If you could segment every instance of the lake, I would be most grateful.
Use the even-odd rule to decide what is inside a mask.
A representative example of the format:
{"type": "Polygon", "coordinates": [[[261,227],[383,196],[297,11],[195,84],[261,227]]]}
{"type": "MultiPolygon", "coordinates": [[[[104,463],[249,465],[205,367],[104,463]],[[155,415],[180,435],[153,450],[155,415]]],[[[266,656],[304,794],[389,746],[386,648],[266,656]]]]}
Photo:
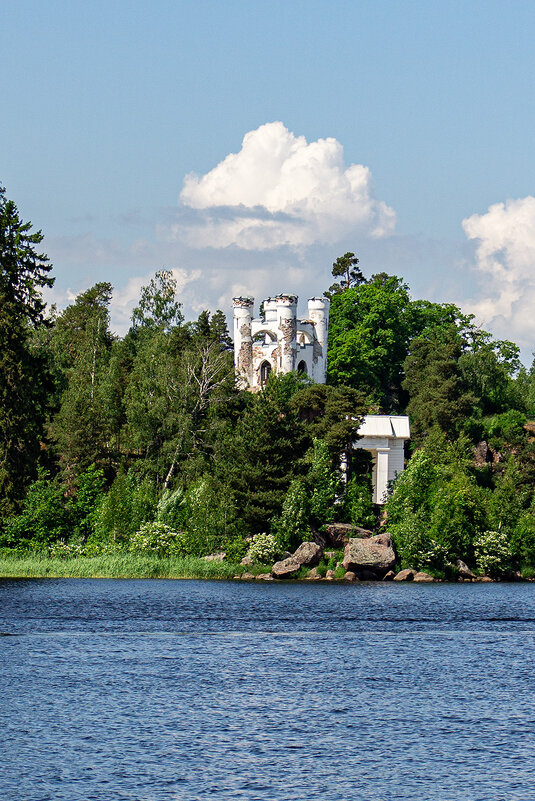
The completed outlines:
{"type": "Polygon", "coordinates": [[[535,584],[412,584],[252,583],[219,581],[26,579],[0,581],[1,632],[14,636],[0,636],[2,685],[0,786],[3,801],[227,800],[272,801],[320,799],[324,801],[417,799],[421,801],[527,801],[535,797],[535,584]]]}

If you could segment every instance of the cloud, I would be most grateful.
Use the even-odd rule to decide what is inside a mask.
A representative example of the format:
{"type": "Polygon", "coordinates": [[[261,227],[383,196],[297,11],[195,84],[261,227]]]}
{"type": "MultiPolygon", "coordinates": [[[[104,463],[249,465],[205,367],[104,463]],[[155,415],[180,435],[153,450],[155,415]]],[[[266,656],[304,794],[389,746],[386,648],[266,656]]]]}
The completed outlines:
{"type": "Polygon", "coordinates": [[[333,137],[308,143],[304,136],[296,136],[281,123],[273,121],[245,134],[240,152],[231,154],[202,177],[192,173],[186,176],[180,196],[186,214],[168,229],[169,238],[180,240],[189,246],[221,248],[233,246],[246,250],[263,250],[286,246],[294,248],[320,243],[333,243],[353,232],[374,238],[386,237],[394,231],[396,216],[394,210],[375,197],[371,171],[364,165],[345,166],[342,145],[333,137]]]}
{"type": "Polygon", "coordinates": [[[462,225],[468,239],[477,241],[475,266],[485,284],[485,295],[482,299],[466,302],[464,306],[474,313],[482,325],[489,327],[500,336],[513,339],[521,345],[533,349],[535,337],[535,317],[533,310],[535,303],[535,197],[529,196],[491,205],[485,214],[475,214],[463,220],[462,225]]]}

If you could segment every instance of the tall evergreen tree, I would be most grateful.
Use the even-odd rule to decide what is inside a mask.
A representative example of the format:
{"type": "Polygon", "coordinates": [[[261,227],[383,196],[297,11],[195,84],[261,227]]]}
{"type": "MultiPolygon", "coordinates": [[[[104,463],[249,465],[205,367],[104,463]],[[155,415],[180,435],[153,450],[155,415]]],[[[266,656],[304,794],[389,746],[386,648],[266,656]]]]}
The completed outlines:
{"type": "Polygon", "coordinates": [[[53,280],[49,275],[51,265],[46,255],[37,249],[43,238],[41,231],[31,232],[31,223],[22,222],[15,203],[6,198],[5,189],[0,187],[0,455],[0,516],[9,514],[15,510],[23,497],[28,484],[35,475],[45,414],[46,396],[49,389],[47,368],[42,356],[32,352],[31,341],[32,331],[45,324],[45,304],[40,290],[53,285],[53,280]]]}

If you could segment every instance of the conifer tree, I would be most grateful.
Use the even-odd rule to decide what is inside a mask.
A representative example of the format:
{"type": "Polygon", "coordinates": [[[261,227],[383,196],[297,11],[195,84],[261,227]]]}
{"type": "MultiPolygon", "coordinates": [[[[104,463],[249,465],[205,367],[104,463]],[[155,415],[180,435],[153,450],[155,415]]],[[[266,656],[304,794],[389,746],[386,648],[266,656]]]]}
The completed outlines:
{"type": "Polygon", "coordinates": [[[51,287],[54,281],[49,275],[51,265],[46,255],[37,249],[43,238],[41,231],[31,232],[31,223],[22,222],[15,204],[6,198],[5,189],[0,186],[0,453],[0,517],[16,510],[31,479],[35,476],[45,414],[49,375],[43,357],[31,350],[31,337],[35,329],[45,324],[45,304],[40,291],[45,287],[51,287]]]}

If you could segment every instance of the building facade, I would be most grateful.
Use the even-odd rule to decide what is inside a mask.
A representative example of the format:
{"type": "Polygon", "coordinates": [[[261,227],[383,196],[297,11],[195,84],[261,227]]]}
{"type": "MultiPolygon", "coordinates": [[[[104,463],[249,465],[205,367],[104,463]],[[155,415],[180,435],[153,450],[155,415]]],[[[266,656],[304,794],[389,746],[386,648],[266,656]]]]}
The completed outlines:
{"type": "Polygon", "coordinates": [[[306,374],[316,383],[325,383],[327,364],[327,337],[330,302],[325,297],[308,299],[308,316],[302,320],[297,318],[297,295],[281,294],[263,301],[263,316],[254,319],[254,299],[249,297],[234,298],[234,357],[236,370],[241,378],[243,387],[255,391],[264,386],[271,372],[282,374],[294,371],[306,374]]]}

